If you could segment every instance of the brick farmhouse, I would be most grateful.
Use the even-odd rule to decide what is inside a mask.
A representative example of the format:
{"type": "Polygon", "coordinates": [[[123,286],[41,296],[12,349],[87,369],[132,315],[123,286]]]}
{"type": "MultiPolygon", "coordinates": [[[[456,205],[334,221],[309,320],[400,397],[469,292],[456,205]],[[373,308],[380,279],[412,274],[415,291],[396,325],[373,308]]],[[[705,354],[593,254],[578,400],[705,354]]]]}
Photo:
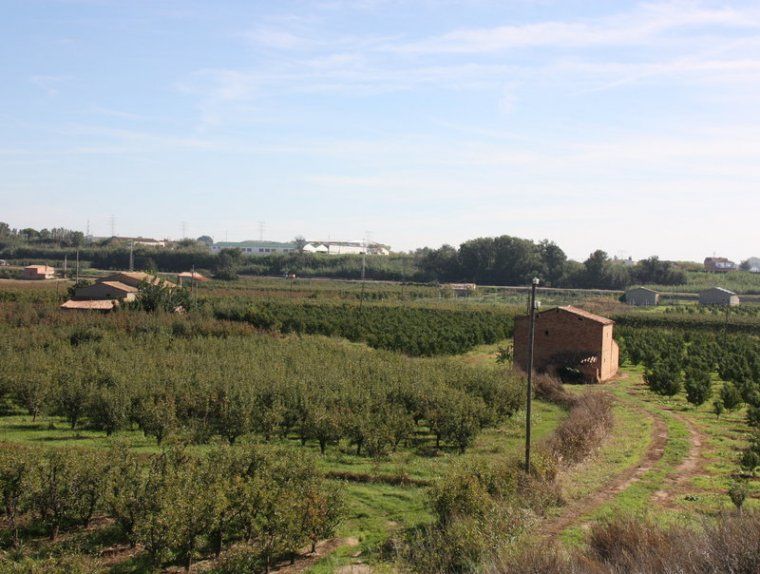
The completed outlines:
{"type": "MultiPolygon", "coordinates": [[[[573,373],[584,381],[594,383],[607,381],[618,373],[619,349],[613,338],[614,321],[571,306],[563,306],[537,313],[534,348],[534,370],[560,376],[565,372],[573,373]]],[[[529,315],[516,318],[514,337],[514,361],[516,366],[527,372],[529,343],[529,315]]]]}
{"type": "Polygon", "coordinates": [[[55,268],[45,265],[30,265],[25,267],[22,272],[22,278],[29,280],[40,280],[55,279],[55,268]]]}

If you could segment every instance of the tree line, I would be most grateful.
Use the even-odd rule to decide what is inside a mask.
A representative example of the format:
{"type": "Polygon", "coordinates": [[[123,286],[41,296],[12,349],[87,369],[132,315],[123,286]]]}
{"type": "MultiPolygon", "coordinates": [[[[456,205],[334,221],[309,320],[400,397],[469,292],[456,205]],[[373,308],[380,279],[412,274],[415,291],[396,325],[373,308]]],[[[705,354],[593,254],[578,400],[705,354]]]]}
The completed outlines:
{"type": "MultiPolygon", "coordinates": [[[[678,265],[651,257],[635,264],[610,258],[603,250],[594,251],[584,262],[571,261],[559,246],[547,240],[537,242],[507,235],[472,239],[456,247],[446,245],[387,256],[368,255],[364,264],[360,255],[335,255],[296,253],[247,256],[237,249],[224,249],[218,254],[208,250],[209,237],[176,242],[168,248],[136,246],[133,253],[136,268],[166,272],[186,271],[192,267],[209,270],[221,279],[234,279],[240,274],[275,276],[294,274],[300,277],[322,277],[348,279],[360,279],[363,266],[367,279],[422,282],[472,282],[489,285],[525,285],[537,276],[548,286],[574,288],[621,289],[633,283],[646,284],[679,285],[686,283],[686,274],[678,265]]],[[[78,246],[80,259],[93,267],[101,269],[126,269],[130,259],[129,246],[112,240],[87,244],[65,237],[74,237],[71,232],[59,233],[57,240],[43,241],[31,232],[0,235],[0,257],[22,261],[61,261],[66,257],[73,261],[78,246]]]]}

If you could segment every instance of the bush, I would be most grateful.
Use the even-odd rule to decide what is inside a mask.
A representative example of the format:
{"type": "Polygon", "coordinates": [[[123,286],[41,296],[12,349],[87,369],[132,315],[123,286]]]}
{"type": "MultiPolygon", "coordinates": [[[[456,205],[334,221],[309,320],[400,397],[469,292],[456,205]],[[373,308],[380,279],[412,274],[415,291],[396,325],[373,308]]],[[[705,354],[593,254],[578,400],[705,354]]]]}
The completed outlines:
{"type": "Polygon", "coordinates": [[[760,569],[760,514],[747,512],[742,516],[719,516],[716,521],[705,522],[697,529],[681,526],[662,527],[644,520],[627,517],[620,517],[593,526],[587,538],[587,546],[564,552],[556,544],[542,542],[540,546],[533,544],[504,552],[499,558],[478,567],[487,574],[536,574],[545,572],[555,574],[612,574],[677,572],[681,574],[696,574],[715,573],[756,574],[760,569]]]}
{"type": "Polygon", "coordinates": [[[644,376],[645,381],[652,391],[667,396],[673,396],[679,392],[681,388],[681,373],[677,366],[671,362],[661,362],[656,364],[653,368],[646,370],[644,376]]]}
{"type": "Polygon", "coordinates": [[[560,459],[572,463],[576,463],[582,460],[598,447],[613,425],[612,404],[612,398],[606,393],[588,393],[579,398],[571,409],[568,417],[557,427],[549,443],[551,451],[560,459]]]}
{"type": "Polygon", "coordinates": [[[685,376],[685,387],[687,400],[691,403],[698,406],[706,402],[710,397],[712,393],[710,373],[704,369],[694,368],[686,369],[685,376]]]}

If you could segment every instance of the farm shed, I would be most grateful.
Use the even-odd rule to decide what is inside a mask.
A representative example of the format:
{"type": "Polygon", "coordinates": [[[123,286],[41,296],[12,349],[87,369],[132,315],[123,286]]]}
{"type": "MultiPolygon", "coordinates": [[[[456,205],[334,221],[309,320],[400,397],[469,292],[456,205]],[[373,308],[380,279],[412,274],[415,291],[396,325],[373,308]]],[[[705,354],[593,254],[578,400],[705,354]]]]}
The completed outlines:
{"type": "Polygon", "coordinates": [[[635,287],[626,291],[625,296],[625,302],[630,305],[635,306],[654,306],[658,305],[659,299],[659,293],[650,289],[642,287],[635,287]]]}
{"type": "MultiPolygon", "coordinates": [[[[619,358],[619,347],[613,339],[613,321],[572,306],[563,306],[537,313],[536,320],[534,350],[534,369],[539,372],[545,372],[563,377],[568,377],[594,383],[607,381],[617,374],[619,358]]],[[[514,361],[516,366],[527,371],[529,347],[529,316],[516,317],[514,337],[514,361]]]]}
{"type": "Polygon", "coordinates": [[[118,301],[112,300],[87,300],[83,301],[77,300],[69,300],[59,306],[62,310],[83,311],[93,311],[108,312],[118,307],[118,301]]]}
{"type": "Polygon", "coordinates": [[[144,282],[152,284],[160,284],[166,286],[175,286],[173,283],[159,278],[153,275],[143,272],[116,272],[105,277],[98,279],[98,282],[109,282],[113,281],[120,282],[133,287],[137,288],[144,282]]]}
{"type": "Polygon", "coordinates": [[[100,281],[91,285],[76,289],[75,294],[75,299],[82,300],[123,300],[130,301],[135,299],[135,295],[138,291],[137,288],[118,281],[100,281]]]}
{"type": "Polygon", "coordinates": [[[707,272],[720,273],[726,273],[737,269],[738,267],[735,263],[723,257],[707,257],[704,261],[704,267],[707,272]]]}
{"type": "Polygon", "coordinates": [[[29,265],[24,268],[22,274],[22,279],[35,280],[40,280],[53,279],[55,276],[55,268],[45,265],[29,265]]]}
{"type": "Polygon", "coordinates": [[[735,306],[741,304],[738,295],[732,291],[719,287],[713,287],[699,292],[699,301],[700,305],[735,306]]]}
{"type": "Polygon", "coordinates": [[[208,278],[201,274],[197,272],[191,271],[185,271],[187,272],[182,272],[177,275],[178,283],[181,287],[184,281],[191,282],[205,282],[209,280],[208,278]]]}

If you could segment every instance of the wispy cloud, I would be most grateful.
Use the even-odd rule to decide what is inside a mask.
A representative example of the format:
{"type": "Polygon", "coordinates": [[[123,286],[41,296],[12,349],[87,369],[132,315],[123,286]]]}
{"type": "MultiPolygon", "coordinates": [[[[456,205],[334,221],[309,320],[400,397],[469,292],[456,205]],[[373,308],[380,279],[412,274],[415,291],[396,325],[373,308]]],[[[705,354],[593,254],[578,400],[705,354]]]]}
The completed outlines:
{"type": "Polygon", "coordinates": [[[706,9],[690,3],[679,2],[661,5],[645,4],[633,12],[587,20],[563,21],[546,21],[531,23],[455,30],[441,35],[386,47],[391,51],[407,53],[428,54],[457,53],[462,54],[495,53],[524,48],[575,48],[599,46],[618,46],[650,44],[654,39],[667,40],[667,36],[688,28],[695,29],[710,27],[728,28],[748,31],[757,30],[760,25],[760,12],[756,10],[738,10],[730,8],[706,9]]]}
{"type": "Polygon", "coordinates": [[[29,79],[30,82],[45,92],[49,96],[53,96],[58,95],[61,85],[70,80],[71,77],[59,75],[32,75],[29,79]]]}

